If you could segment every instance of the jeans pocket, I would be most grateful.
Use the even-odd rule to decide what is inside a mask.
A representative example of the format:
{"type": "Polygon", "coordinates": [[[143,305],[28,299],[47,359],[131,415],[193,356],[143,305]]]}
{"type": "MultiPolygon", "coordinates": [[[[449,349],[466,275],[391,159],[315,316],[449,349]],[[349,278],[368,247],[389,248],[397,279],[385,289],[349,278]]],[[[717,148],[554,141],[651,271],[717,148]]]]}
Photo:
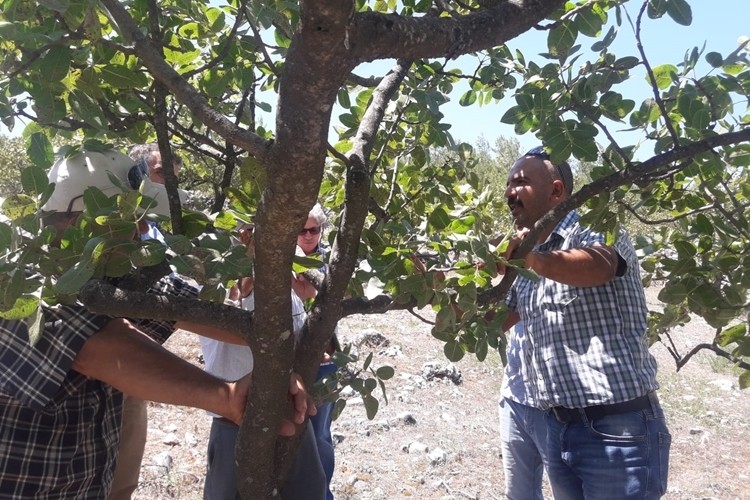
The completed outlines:
{"type": "Polygon", "coordinates": [[[658,435],[659,470],[660,491],[661,495],[665,495],[667,490],[668,484],[669,460],[670,450],[672,438],[670,434],[666,432],[659,432],[658,435]]]}
{"type": "Polygon", "coordinates": [[[590,430],[593,435],[601,439],[610,441],[631,442],[640,442],[645,441],[648,433],[647,423],[645,416],[642,412],[628,412],[614,415],[609,415],[593,420],[589,424],[590,430]]]}

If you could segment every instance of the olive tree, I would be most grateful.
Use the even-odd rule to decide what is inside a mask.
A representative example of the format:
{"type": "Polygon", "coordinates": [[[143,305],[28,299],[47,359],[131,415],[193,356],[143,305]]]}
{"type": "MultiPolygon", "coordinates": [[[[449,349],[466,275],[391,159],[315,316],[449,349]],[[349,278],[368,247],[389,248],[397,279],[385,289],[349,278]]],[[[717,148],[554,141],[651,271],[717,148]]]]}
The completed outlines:
{"type": "MultiPolygon", "coordinates": [[[[495,287],[490,279],[504,247],[489,242],[496,233],[513,229],[496,225],[497,196],[487,194],[473,169],[472,147],[454,140],[440,107],[453,98],[470,107],[512,98],[514,104],[502,119],[520,134],[532,133],[549,148],[553,161],[571,159],[594,164],[592,181],[540,221],[515,256],[522,257],[543,227],[568,210],[582,206],[588,223],[612,235],[624,217],[636,217],[657,229],[637,241],[647,279],[664,279],[664,310],[653,312],[650,331],[655,340],[695,312],[716,329],[715,341],[706,346],[740,363],[750,354],[745,318],[750,277],[747,170],[750,154],[747,101],[750,78],[743,46],[728,55],[687,46],[684,61],[653,66],[639,35],[664,23],[691,24],[692,14],[687,0],[428,0],[230,1],[220,4],[199,0],[41,0],[1,0],[0,118],[9,128],[20,124],[34,165],[23,178],[27,194],[5,202],[4,211],[28,234],[20,246],[10,225],[1,230],[6,250],[4,309],[7,315],[38,317],[40,297],[70,300],[76,296],[93,310],[132,317],[155,317],[206,322],[239,332],[256,354],[253,389],[238,449],[241,494],[247,498],[274,497],[291,449],[290,443],[267,434],[284,414],[285,381],[294,369],[311,385],[322,353],[341,317],[431,306],[437,312],[432,334],[445,342],[445,354],[454,361],[471,352],[482,360],[490,348],[504,352],[504,297],[519,269],[513,267],[495,287]],[[82,251],[75,275],[20,285],[10,263],[19,261],[45,269],[44,237],[34,213],[50,192],[42,171],[55,160],[51,141],[63,139],[91,148],[157,140],[168,162],[174,145],[208,161],[219,181],[208,213],[180,209],[173,176],[167,180],[172,212],[168,248],[137,247],[118,271],[141,275],[170,269],[192,275],[205,284],[200,302],[171,301],[157,308],[138,298],[138,278],[116,290],[96,280],[100,254],[82,251]],[[336,213],[328,268],[298,344],[291,337],[290,271],[293,267],[295,238],[317,198],[336,213]],[[251,269],[229,244],[236,220],[251,216],[256,224],[256,309],[251,318],[220,304],[227,285],[251,269]],[[504,44],[534,28],[547,31],[548,49],[541,64],[504,44]],[[634,69],[645,68],[650,97],[638,103],[623,90],[634,69]],[[638,42],[628,54],[614,54],[611,44],[623,30],[633,31],[638,42]],[[641,144],[621,144],[610,128],[621,123],[641,132],[641,144]],[[389,60],[390,69],[375,77],[358,73],[361,63],[389,60]],[[267,111],[274,111],[273,125],[261,123],[267,111]],[[463,81],[470,89],[455,96],[463,81]]],[[[372,392],[390,373],[366,364],[372,378],[358,382],[370,415],[378,408],[372,392]]],[[[679,363],[691,355],[674,352],[679,363]]]]}

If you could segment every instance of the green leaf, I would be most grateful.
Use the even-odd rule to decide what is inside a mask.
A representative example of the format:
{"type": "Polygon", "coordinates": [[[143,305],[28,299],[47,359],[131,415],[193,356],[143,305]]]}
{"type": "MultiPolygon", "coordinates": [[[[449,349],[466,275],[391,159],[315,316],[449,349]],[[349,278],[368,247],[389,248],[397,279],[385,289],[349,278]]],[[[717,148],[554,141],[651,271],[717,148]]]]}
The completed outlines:
{"type": "Polygon", "coordinates": [[[582,9],[575,19],[575,24],[579,32],[590,37],[596,37],[600,35],[603,24],[606,18],[600,8],[596,8],[596,3],[590,8],[582,9]]]}
{"type": "Polygon", "coordinates": [[[70,0],[38,0],[39,4],[43,5],[51,10],[62,13],[68,9],[70,4],[70,0]]]}
{"type": "Polygon", "coordinates": [[[373,358],[373,354],[372,352],[368,354],[367,358],[366,358],[362,369],[363,371],[368,369],[370,364],[371,364],[373,358]]]}
{"type": "Polygon", "coordinates": [[[459,100],[459,104],[464,107],[473,105],[476,102],[477,96],[476,92],[470,89],[463,94],[459,100]]]}
{"type": "Polygon", "coordinates": [[[464,357],[465,353],[464,347],[459,342],[455,341],[450,341],[445,343],[444,350],[445,357],[452,362],[458,362],[464,357]]]}
{"type": "Polygon", "coordinates": [[[366,410],[367,418],[370,420],[374,419],[378,411],[379,407],[379,403],[377,399],[370,395],[366,395],[362,398],[366,410]]]}
{"type": "Polygon", "coordinates": [[[656,80],[657,85],[660,90],[664,90],[670,86],[676,78],[678,73],[678,68],[671,64],[664,64],[653,68],[653,73],[656,80]]]}
{"type": "MultiPolygon", "coordinates": [[[[39,308],[40,298],[30,295],[23,295],[16,300],[12,308],[6,311],[0,311],[0,318],[11,320],[18,320],[26,318],[35,313],[39,308]]],[[[35,340],[31,336],[31,331],[30,333],[30,339],[34,344],[35,340]]]]}
{"type": "Polygon", "coordinates": [[[446,228],[451,222],[450,218],[443,207],[440,206],[433,210],[428,219],[429,224],[436,230],[442,230],[446,228]]]}
{"type": "Polygon", "coordinates": [[[483,338],[478,340],[476,345],[475,352],[478,361],[484,361],[488,353],[489,348],[487,338],[483,338]]]}
{"type": "Polygon", "coordinates": [[[13,239],[12,233],[13,232],[10,226],[0,221],[0,253],[6,252],[10,249],[13,239]]]}
{"type": "Polygon", "coordinates": [[[107,64],[100,69],[101,80],[114,88],[123,89],[136,89],[146,87],[149,82],[148,78],[141,72],[136,69],[119,64],[107,64]]]}
{"type": "Polygon", "coordinates": [[[468,215],[470,216],[460,218],[452,221],[449,226],[448,230],[453,233],[458,234],[465,234],[473,228],[477,218],[473,215],[468,215]]]}
{"type": "Polygon", "coordinates": [[[190,239],[183,235],[179,235],[165,234],[165,240],[170,249],[178,255],[182,255],[190,253],[194,247],[190,239]]]}
{"type": "Polygon", "coordinates": [[[37,166],[31,166],[22,170],[21,175],[21,182],[25,193],[31,195],[38,195],[44,192],[49,184],[49,181],[44,169],[37,166]]]}
{"type": "Polygon", "coordinates": [[[44,56],[33,64],[32,67],[41,73],[46,82],[59,82],[67,76],[70,68],[72,50],[67,46],[58,45],[49,49],[44,56]]]}
{"type": "Polygon", "coordinates": [[[0,295],[2,298],[2,308],[16,308],[19,299],[21,298],[25,291],[25,273],[20,270],[15,270],[6,275],[0,275],[2,279],[2,285],[0,288],[0,295]]]}
{"type": "Polygon", "coordinates": [[[569,21],[564,21],[555,28],[550,31],[547,43],[549,51],[552,55],[559,57],[567,56],[568,53],[575,43],[578,34],[578,30],[575,24],[569,21]]]}
{"type": "Polygon", "coordinates": [[[723,64],[723,58],[721,54],[717,52],[709,52],[705,57],[708,64],[714,68],[720,68],[723,64]]]}
{"type": "Polygon", "coordinates": [[[109,123],[108,119],[104,115],[101,108],[97,102],[89,96],[79,90],[74,90],[69,94],[68,99],[71,108],[80,119],[86,123],[100,130],[107,130],[109,123]]]}
{"type": "Polygon", "coordinates": [[[690,5],[684,0],[667,0],[667,6],[666,4],[667,13],[674,21],[683,26],[689,26],[692,22],[692,11],[690,5]]]}
{"type": "Polygon", "coordinates": [[[750,387],[750,370],[744,370],[739,376],[738,381],[740,389],[746,389],[750,387]]]}
{"type": "Polygon", "coordinates": [[[652,19],[657,19],[663,16],[667,11],[667,2],[670,0],[649,0],[648,5],[647,11],[647,15],[652,19]]]}
{"type": "MultiPolygon", "coordinates": [[[[58,294],[65,295],[69,295],[78,292],[87,281],[93,277],[95,269],[93,262],[89,259],[85,259],[76,263],[69,269],[62,274],[55,285],[55,290],[58,294]]],[[[103,242],[99,242],[98,245],[103,245],[103,242]]]]}
{"type": "Polygon", "coordinates": [[[135,252],[131,253],[130,258],[133,265],[137,268],[152,266],[163,262],[166,257],[167,248],[163,244],[156,240],[145,240],[135,252]]]}
{"type": "Polygon", "coordinates": [[[116,205],[114,201],[97,188],[92,186],[86,189],[84,192],[83,200],[86,213],[93,216],[104,213],[108,214],[112,212],[116,205]]]}
{"type": "Polygon", "coordinates": [[[24,194],[20,195],[16,195],[7,197],[2,205],[3,214],[11,220],[18,220],[35,214],[37,209],[34,199],[24,194]]]}
{"type": "Polygon", "coordinates": [[[394,368],[388,365],[379,367],[376,371],[376,375],[379,379],[384,380],[388,380],[392,378],[395,374],[394,368]]]}
{"type": "Polygon", "coordinates": [[[46,135],[40,132],[35,132],[28,137],[26,143],[28,156],[36,166],[44,168],[51,166],[54,160],[53,147],[46,135]]]}
{"type": "Polygon", "coordinates": [[[301,273],[308,270],[318,269],[322,268],[326,264],[318,258],[307,256],[295,255],[293,258],[293,272],[297,273],[301,273]]]}
{"type": "Polygon", "coordinates": [[[744,338],[747,332],[747,323],[740,323],[724,330],[717,336],[716,340],[719,345],[724,347],[730,344],[737,342],[742,338],[744,338]]]}
{"type": "Polygon", "coordinates": [[[214,222],[214,227],[217,229],[222,229],[226,231],[231,231],[238,227],[238,222],[240,222],[231,212],[227,211],[222,211],[215,217],[214,222]]]}

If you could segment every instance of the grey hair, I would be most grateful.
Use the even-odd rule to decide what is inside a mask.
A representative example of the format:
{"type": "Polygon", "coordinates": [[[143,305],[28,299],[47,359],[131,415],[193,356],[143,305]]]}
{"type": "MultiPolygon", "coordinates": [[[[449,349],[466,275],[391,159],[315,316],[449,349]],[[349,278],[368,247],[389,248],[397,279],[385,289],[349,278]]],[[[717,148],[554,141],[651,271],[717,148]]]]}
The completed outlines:
{"type": "Polygon", "coordinates": [[[159,153],[160,151],[157,143],[150,143],[146,144],[141,144],[135,145],[130,148],[127,155],[136,161],[144,160],[148,165],[150,157],[154,153],[159,153]]]}
{"type": "Polygon", "coordinates": [[[307,218],[313,218],[320,227],[324,229],[327,225],[327,221],[328,219],[326,214],[320,203],[316,203],[309,213],[307,218]]]}
{"type": "MultiPolygon", "coordinates": [[[[150,161],[151,156],[155,153],[161,154],[157,143],[153,142],[154,143],[138,144],[131,147],[128,152],[128,156],[137,162],[141,160],[145,161],[150,169],[152,164],[150,161]]],[[[182,159],[178,154],[173,154],[174,160],[178,165],[182,165],[182,159]]]]}

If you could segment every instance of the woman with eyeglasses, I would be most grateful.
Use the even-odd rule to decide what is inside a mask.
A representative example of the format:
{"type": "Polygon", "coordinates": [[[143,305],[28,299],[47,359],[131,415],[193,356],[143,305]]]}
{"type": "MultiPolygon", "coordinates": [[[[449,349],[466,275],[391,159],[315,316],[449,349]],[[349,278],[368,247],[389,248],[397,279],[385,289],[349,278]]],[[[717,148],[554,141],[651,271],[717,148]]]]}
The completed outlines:
{"type": "MultiPolygon", "coordinates": [[[[333,495],[330,489],[330,484],[335,464],[333,443],[331,433],[332,414],[334,406],[334,402],[325,402],[317,406],[317,414],[310,418],[316,438],[320,458],[327,480],[326,500],[333,500],[333,495]]],[[[318,254],[325,260],[327,249],[321,245],[322,234],[327,224],[327,217],[321,205],[317,203],[310,211],[304,227],[297,236],[297,244],[302,253],[307,256],[318,254]]],[[[324,377],[332,377],[338,369],[331,359],[331,355],[337,342],[334,332],[334,338],[324,354],[317,376],[318,382],[324,377]]],[[[295,277],[293,283],[293,289],[304,302],[314,298],[317,294],[315,287],[300,274],[295,277]]],[[[327,268],[326,263],[319,271],[325,272],[327,268]]],[[[336,380],[332,379],[331,384],[335,387],[336,380]]]]}

